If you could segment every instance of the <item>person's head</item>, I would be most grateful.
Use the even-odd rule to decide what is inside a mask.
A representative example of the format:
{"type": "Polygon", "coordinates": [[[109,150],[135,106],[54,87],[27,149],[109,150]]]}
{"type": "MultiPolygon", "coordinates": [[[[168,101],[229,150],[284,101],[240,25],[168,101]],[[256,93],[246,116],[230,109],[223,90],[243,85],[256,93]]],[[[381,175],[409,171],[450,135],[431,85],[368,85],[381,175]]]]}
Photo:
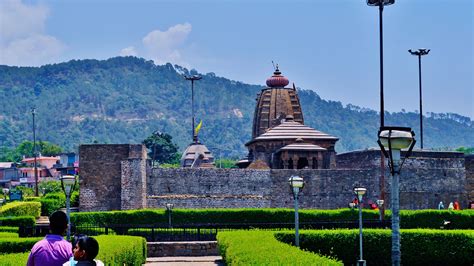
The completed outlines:
{"type": "Polygon", "coordinates": [[[66,231],[68,222],[67,217],[65,213],[61,211],[56,211],[49,217],[50,225],[50,229],[52,233],[53,234],[62,235],[66,231]]]}
{"type": "Polygon", "coordinates": [[[79,261],[90,261],[94,260],[97,255],[99,251],[99,247],[98,243],[94,238],[86,236],[85,236],[78,238],[78,239],[73,249],[74,260],[79,261]]]}

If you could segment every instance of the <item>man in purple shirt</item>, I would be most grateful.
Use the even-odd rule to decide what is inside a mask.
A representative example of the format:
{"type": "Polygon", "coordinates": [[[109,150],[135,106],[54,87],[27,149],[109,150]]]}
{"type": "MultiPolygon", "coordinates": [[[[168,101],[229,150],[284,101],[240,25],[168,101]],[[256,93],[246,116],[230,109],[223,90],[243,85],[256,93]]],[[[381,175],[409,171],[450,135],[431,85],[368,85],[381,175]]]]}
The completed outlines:
{"type": "Polygon", "coordinates": [[[64,240],[62,236],[67,228],[67,217],[65,213],[61,211],[56,211],[49,217],[50,223],[50,229],[52,234],[46,235],[46,237],[35,244],[32,249],[28,259],[27,266],[62,266],[66,262],[67,262],[72,255],[72,245],[68,241],[64,240]]]}

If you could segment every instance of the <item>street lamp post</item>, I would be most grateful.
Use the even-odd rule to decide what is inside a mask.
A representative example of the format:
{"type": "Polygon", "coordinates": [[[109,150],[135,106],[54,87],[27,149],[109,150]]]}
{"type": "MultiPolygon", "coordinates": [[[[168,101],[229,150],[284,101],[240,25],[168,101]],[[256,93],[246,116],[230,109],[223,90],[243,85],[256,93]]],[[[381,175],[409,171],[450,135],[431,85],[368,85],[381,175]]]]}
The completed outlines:
{"type": "Polygon", "coordinates": [[[426,49],[422,48],[416,51],[408,50],[411,55],[418,56],[418,60],[419,80],[419,94],[420,114],[420,144],[422,150],[423,148],[423,122],[422,95],[422,87],[421,68],[421,57],[428,54],[430,51],[430,49],[426,49]]]}
{"type": "Polygon", "coordinates": [[[384,200],[380,199],[376,201],[376,203],[379,209],[379,218],[382,223],[383,220],[382,209],[384,205],[384,200]]]}
{"type": "Polygon", "coordinates": [[[192,138],[194,143],[198,142],[197,141],[197,136],[195,132],[195,122],[194,103],[194,81],[196,81],[202,79],[202,76],[198,75],[189,76],[185,75],[184,74],[185,79],[191,81],[192,97],[192,138]]]}
{"type": "Polygon", "coordinates": [[[37,162],[37,158],[36,141],[35,122],[35,118],[36,112],[35,108],[32,108],[31,113],[32,111],[32,117],[33,135],[33,146],[34,164],[34,170],[35,188],[35,196],[37,197],[39,196],[38,187],[38,181],[37,162]]]}
{"type": "Polygon", "coordinates": [[[301,189],[302,189],[304,185],[303,178],[302,178],[298,176],[291,176],[288,181],[291,189],[292,189],[294,198],[295,214],[295,246],[299,247],[299,224],[298,205],[298,194],[300,190],[301,189]]]}
{"type": "Polygon", "coordinates": [[[403,127],[381,127],[378,134],[378,143],[381,149],[389,161],[388,162],[390,170],[392,176],[391,195],[392,223],[392,265],[399,266],[401,262],[400,239],[400,228],[399,205],[399,179],[400,171],[406,158],[410,156],[412,150],[415,144],[414,133],[411,128],[403,127]],[[402,159],[401,157],[401,149],[408,149],[402,159]]]}
{"type": "Polygon", "coordinates": [[[76,179],[75,176],[69,175],[65,175],[61,177],[61,185],[64,192],[66,196],[66,207],[68,223],[67,232],[67,239],[69,242],[70,238],[71,231],[70,218],[70,197],[76,183],[76,179]]]}
{"type": "Polygon", "coordinates": [[[362,227],[363,227],[362,220],[362,209],[363,195],[366,193],[367,189],[363,187],[355,187],[353,191],[357,195],[358,199],[359,219],[359,239],[360,257],[357,264],[360,266],[365,266],[367,261],[363,260],[363,254],[362,227]]]}
{"type": "Polygon", "coordinates": [[[5,203],[6,203],[7,199],[7,194],[9,193],[9,189],[7,188],[3,188],[2,191],[3,191],[5,203]]]}
{"type": "MultiPolygon", "coordinates": [[[[380,70],[380,127],[384,127],[384,86],[383,53],[383,12],[384,6],[395,4],[395,0],[367,0],[367,6],[379,6],[379,48],[380,70]]],[[[385,172],[385,168],[383,162],[385,159],[383,153],[381,155],[381,162],[380,185],[380,198],[385,200],[385,177],[384,179],[385,172]]],[[[384,214],[384,208],[381,209],[382,217],[384,214]]]]}
{"type": "Polygon", "coordinates": [[[171,215],[173,207],[174,207],[174,205],[170,203],[167,203],[166,206],[166,208],[168,212],[168,216],[169,228],[172,228],[172,219],[171,215]]]}

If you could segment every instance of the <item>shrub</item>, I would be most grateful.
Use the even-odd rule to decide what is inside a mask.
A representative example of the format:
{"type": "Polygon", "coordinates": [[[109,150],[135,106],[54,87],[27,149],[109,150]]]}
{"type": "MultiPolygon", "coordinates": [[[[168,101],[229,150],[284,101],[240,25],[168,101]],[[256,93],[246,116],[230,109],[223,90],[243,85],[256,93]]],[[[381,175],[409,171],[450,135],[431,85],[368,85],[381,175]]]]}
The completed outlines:
{"type": "MultiPolygon", "coordinates": [[[[420,229],[405,229],[401,231],[401,250],[402,256],[401,260],[404,265],[472,265],[474,262],[472,255],[474,252],[474,232],[469,230],[442,230],[420,229]]],[[[358,230],[338,229],[340,230],[302,230],[300,234],[300,244],[301,248],[317,253],[335,257],[341,260],[348,265],[355,264],[358,259],[359,246],[358,243],[358,230]]],[[[391,265],[391,231],[380,229],[368,229],[364,231],[363,239],[364,257],[368,264],[387,265],[391,265]]],[[[294,239],[294,232],[280,232],[275,234],[276,238],[286,243],[293,243],[294,239]]]]}
{"type": "Polygon", "coordinates": [[[63,201],[56,199],[41,198],[40,200],[41,206],[41,214],[44,216],[50,216],[52,213],[61,208],[65,205],[64,201],[63,201]]]}
{"type": "Polygon", "coordinates": [[[42,239],[42,237],[35,237],[31,238],[0,238],[0,249],[2,253],[12,253],[29,252],[33,246],[36,242],[42,239]]]}
{"type": "Polygon", "coordinates": [[[17,238],[19,237],[17,232],[0,232],[0,238],[17,238]]]}
{"type": "Polygon", "coordinates": [[[35,217],[31,216],[20,216],[16,217],[0,217],[0,226],[13,226],[17,227],[22,226],[34,226],[36,222],[35,217]]]}
{"type": "Polygon", "coordinates": [[[38,217],[40,216],[41,204],[38,202],[12,202],[5,205],[0,208],[0,217],[17,216],[29,216],[38,217]]]}
{"type": "Polygon", "coordinates": [[[443,225],[446,220],[450,222],[447,228],[452,229],[474,229],[474,211],[470,210],[455,211],[443,210],[403,210],[400,214],[400,224],[401,228],[427,228],[438,229],[443,225]]]}
{"type": "Polygon", "coordinates": [[[146,241],[143,237],[127,236],[116,236],[102,235],[100,236],[94,237],[99,243],[99,253],[97,259],[101,260],[107,265],[141,265],[145,263],[147,255],[147,246],[146,241]]]}
{"type": "Polygon", "coordinates": [[[18,227],[8,226],[0,226],[0,232],[7,232],[18,233],[19,228],[18,227]]]}
{"type": "Polygon", "coordinates": [[[0,254],[0,257],[1,265],[8,266],[26,265],[28,260],[29,252],[24,252],[26,253],[16,253],[4,254],[0,254]]]}
{"type": "Polygon", "coordinates": [[[232,232],[219,232],[217,236],[219,250],[221,255],[225,261],[227,265],[342,265],[342,263],[332,259],[312,253],[304,251],[298,248],[277,241],[274,236],[274,232],[268,231],[234,231],[232,232]]]}

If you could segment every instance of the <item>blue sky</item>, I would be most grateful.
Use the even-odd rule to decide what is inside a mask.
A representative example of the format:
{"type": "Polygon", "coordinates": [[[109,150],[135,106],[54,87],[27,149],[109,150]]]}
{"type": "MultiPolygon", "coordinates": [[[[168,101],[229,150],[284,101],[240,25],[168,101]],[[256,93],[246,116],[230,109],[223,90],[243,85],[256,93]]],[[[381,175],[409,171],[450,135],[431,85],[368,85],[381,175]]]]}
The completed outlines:
{"type": "MultiPolygon", "coordinates": [[[[34,66],[85,58],[104,59],[121,55],[134,55],[152,60],[159,65],[168,62],[196,69],[201,73],[213,72],[220,76],[262,86],[273,70],[271,61],[278,63],[284,75],[301,88],[315,90],[322,98],[379,110],[379,77],[378,8],[367,6],[365,0],[263,1],[215,1],[87,0],[0,0],[0,64],[24,66],[34,66]]],[[[386,7],[384,13],[385,104],[388,111],[419,110],[417,58],[406,52],[411,48],[429,48],[432,52],[423,58],[423,112],[453,112],[474,118],[473,97],[474,86],[473,77],[473,49],[474,0],[397,0],[394,5],[386,7]]]]}

